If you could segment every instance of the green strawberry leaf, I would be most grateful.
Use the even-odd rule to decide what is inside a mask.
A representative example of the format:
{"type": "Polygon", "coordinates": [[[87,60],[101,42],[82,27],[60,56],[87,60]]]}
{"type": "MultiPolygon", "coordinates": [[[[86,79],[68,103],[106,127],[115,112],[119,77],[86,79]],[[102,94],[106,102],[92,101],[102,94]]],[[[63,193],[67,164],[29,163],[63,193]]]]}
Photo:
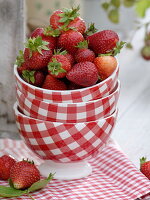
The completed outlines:
{"type": "Polygon", "coordinates": [[[33,192],[40,189],[44,188],[54,177],[54,174],[50,173],[48,177],[48,178],[41,180],[38,181],[34,183],[28,188],[28,192],[33,192]]]}
{"type": "Polygon", "coordinates": [[[2,186],[0,186],[0,197],[17,197],[27,193],[27,190],[18,190],[12,187],[2,186]]]}
{"type": "Polygon", "coordinates": [[[24,58],[23,51],[21,49],[19,52],[19,55],[17,56],[15,64],[19,67],[24,63],[24,58]]]}
{"type": "Polygon", "coordinates": [[[121,42],[117,42],[117,44],[115,48],[113,50],[113,56],[115,56],[120,53],[120,52],[123,47],[125,43],[126,45],[126,42],[120,41],[121,42]]]}

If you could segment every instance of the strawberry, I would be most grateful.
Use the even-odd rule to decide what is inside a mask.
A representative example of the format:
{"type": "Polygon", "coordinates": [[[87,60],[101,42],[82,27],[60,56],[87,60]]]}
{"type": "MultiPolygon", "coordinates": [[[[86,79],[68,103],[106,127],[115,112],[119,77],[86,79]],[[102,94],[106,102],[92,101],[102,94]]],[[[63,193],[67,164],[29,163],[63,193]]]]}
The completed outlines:
{"type": "Polygon", "coordinates": [[[58,47],[64,49],[68,51],[68,53],[73,54],[77,51],[77,47],[75,46],[77,46],[79,42],[83,41],[84,39],[83,35],[79,32],[73,30],[69,30],[61,34],[58,40],[58,47]]]}
{"type": "Polygon", "coordinates": [[[50,75],[47,75],[44,82],[42,86],[42,88],[52,90],[66,90],[67,88],[67,87],[64,82],[50,75]]]}
{"type": "Polygon", "coordinates": [[[12,167],[10,171],[10,178],[12,182],[14,188],[19,189],[25,189],[29,187],[34,183],[40,180],[40,173],[39,171],[33,162],[28,161],[28,158],[27,160],[23,160],[15,163],[12,167]]]}
{"type": "Polygon", "coordinates": [[[84,33],[86,29],[85,21],[80,17],[75,18],[73,21],[72,21],[69,23],[68,28],[72,28],[81,33],[81,34],[85,34],[84,33]]]}
{"type": "Polygon", "coordinates": [[[144,157],[143,156],[140,160],[140,170],[149,180],[150,178],[150,161],[146,161],[146,158],[144,157]]]}
{"type": "Polygon", "coordinates": [[[69,90],[73,90],[80,89],[83,87],[72,82],[69,82],[67,89],[69,90]]]}
{"type": "Polygon", "coordinates": [[[86,38],[89,42],[89,47],[97,54],[103,54],[107,53],[111,51],[115,48],[118,41],[119,41],[119,37],[118,37],[117,33],[111,30],[104,30],[99,32],[98,32],[91,35],[86,38]]]}
{"type": "Polygon", "coordinates": [[[22,71],[25,70],[29,69],[28,68],[27,65],[24,60],[24,55],[22,49],[21,51],[20,49],[19,54],[16,59],[16,63],[15,64],[19,67],[17,69],[20,76],[22,75],[22,71]]]}
{"type": "Polygon", "coordinates": [[[88,44],[87,40],[85,40],[81,42],[77,45],[78,49],[75,54],[75,61],[78,62],[82,62],[86,61],[93,62],[94,58],[95,58],[95,54],[92,50],[88,49],[88,44]]]}
{"type": "Polygon", "coordinates": [[[6,155],[4,155],[0,157],[0,179],[4,180],[8,180],[10,177],[10,170],[12,166],[16,163],[15,159],[10,156],[6,155]]]}
{"type": "Polygon", "coordinates": [[[94,59],[94,63],[98,70],[99,74],[101,80],[105,80],[108,77],[113,73],[117,66],[117,61],[115,57],[111,56],[99,56],[101,57],[97,57],[94,59]]]}
{"type": "Polygon", "coordinates": [[[42,40],[49,42],[48,47],[50,49],[53,51],[56,47],[57,42],[57,38],[60,34],[60,31],[58,30],[54,30],[49,26],[45,28],[37,28],[32,32],[31,37],[32,38],[40,36],[42,37],[42,40]]]}
{"type": "Polygon", "coordinates": [[[38,38],[29,38],[29,39],[26,44],[26,47],[24,53],[24,58],[27,65],[29,69],[34,70],[38,70],[43,68],[47,65],[49,61],[52,56],[52,52],[47,46],[49,43],[41,39],[43,38],[39,37],[36,37],[38,38]]]}
{"type": "Polygon", "coordinates": [[[71,69],[71,65],[69,60],[63,55],[53,55],[48,65],[48,69],[49,75],[50,73],[53,77],[60,78],[64,78],[69,70],[71,69]]]}
{"type": "Polygon", "coordinates": [[[54,11],[50,18],[50,25],[51,25],[53,29],[61,29],[62,33],[63,32],[69,29],[74,29],[79,32],[83,34],[85,31],[86,27],[85,22],[82,18],[78,17],[79,15],[78,11],[80,10],[79,5],[77,8],[67,9],[66,8],[62,10],[58,10],[54,11]]]}
{"type": "Polygon", "coordinates": [[[75,64],[69,72],[67,73],[66,78],[70,81],[78,85],[84,86],[85,87],[94,85],[97,82],[98,78],[98,72],[96,66],[91,62],[85,61],[87,62],[83,62],[75,64]]]}
{"type": "Polygon", "coordinates": [[[69,54],[66,50],[61,51],[61,49],[57,49],[57,50],[58,51],[54,50],[54,55],[64,55],[70,62],[70,63],[72,67],[75,61],[73,55],[69,54]]]}
{"type": "Polygon", "coordinates": [[[45,77],[43,72],[41,71],[37,71],[23,70],[22,75],[22,76],[24,80],[32,85],[39,87],[41,86],[44,81],[45,77]]]}
{"type": "Polygon", "coordinates": [[[141,50],[141,54],[144,59],[146,60],[150,60],[150,46],[144,46],[141,50]]]}

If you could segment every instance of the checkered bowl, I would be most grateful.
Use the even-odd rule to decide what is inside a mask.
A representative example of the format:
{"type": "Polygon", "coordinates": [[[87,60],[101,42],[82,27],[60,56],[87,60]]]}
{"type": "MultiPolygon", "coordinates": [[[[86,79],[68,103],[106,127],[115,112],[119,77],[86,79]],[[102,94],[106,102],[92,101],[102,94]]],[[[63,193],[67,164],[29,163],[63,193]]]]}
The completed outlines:
{"type": "Polygon", "coordinates": [[[117,116],[117,110],[111,115],[106,118],[100,119],[96,121],[87,122],[79,123],[65,123],[51,122],[40,120],[33,118],[31,118],[21,113],[18,109],[17,103],[15,103],[14,108],[16,119],[16,123],[20,133],[27,146],[42,159],[55,161],[65,163],[69,162],[85,160],[97,155],[100,152],[107,142],[111,134],[115,124],[117,116]]]}
{"type": "Polygon", "coordinates": [[[27,97],[17,89],[17,100],[19,107],[24,114],[30,117],[47,121],[49,121],[67,123],[76,123],[90,121],[94,121],[112,114],[115,111],[119,96],[120,88],[120,82],[119,80],[113,92],[109,95],[103,98],[86,102],[76,103],[50,103],[36,99],[31,99],[27,97]]]}
{"type": "Polygon", "coordinates": [[[15,64],[14,68],[14,72],[15,76],[16,84],[20,91],[27,96],[32,99],[37,99],[51,103],[55,102],[62,103],[66,102],[67,103],[87,102],[88,101],[104,97],[105,96],[109,95],[115,86],[117,82],[119,71],[119,66],[117,66],[116,70],[112,73],[113,74],[103,81],[93,86],[80,89],[72,90],[63,90],[65,91],[51,90],[44,89],[37,87],[33,86],[25,82],[19,75],[17,70],[17,66],[15,64]]]}

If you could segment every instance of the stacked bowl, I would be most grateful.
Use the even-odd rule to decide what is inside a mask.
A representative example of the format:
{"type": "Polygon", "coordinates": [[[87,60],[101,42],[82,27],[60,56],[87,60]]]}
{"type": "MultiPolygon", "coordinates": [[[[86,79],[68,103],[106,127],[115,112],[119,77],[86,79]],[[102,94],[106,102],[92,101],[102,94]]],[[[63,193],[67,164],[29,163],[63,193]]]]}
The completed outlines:
{"type": "Polygon", "coordinates": [[[19,75],[15,65],[14,70],[16,85],[17,101],[14,106],[16,121],[21,136],[29,148],[37,155],[44,160],[43,164],[39,167],[42,175],[46,176],[51,172],[56,172],[55,178],[62,179],[75,179],[84,177],[88,175],[92,172],[91,166],[88,162],[88,160],[100,153],[110,137],[117,118],[117,105],[120,89],[120,83],[118,79],[119,67],[117,66],[116,70],[105,80],[90,87],[79,89],[62,91],[42,89],[26,83],[19,75]]]}

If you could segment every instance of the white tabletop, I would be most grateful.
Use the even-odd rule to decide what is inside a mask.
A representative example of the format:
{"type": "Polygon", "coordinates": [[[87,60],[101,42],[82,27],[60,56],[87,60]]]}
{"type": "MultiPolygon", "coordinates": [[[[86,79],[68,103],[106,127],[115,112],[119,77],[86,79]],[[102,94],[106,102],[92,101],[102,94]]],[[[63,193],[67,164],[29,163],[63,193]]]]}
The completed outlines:
{"type": "Polygon", "coordinates": [[[142,46],[143,38],[143,30],[138,31],[133,40],[134,50],[124,49],[119,56],[120,68],[121,92],[119,101],[118,105],[119,109],[119,114],[117,123],[113,133],[112,138],[116,140],[122,149],[138,168],[139,166],[139,157],[146,156],[150,161],[150,61],[146,61],[140,57],[140,51],[139,51],[142,46]]]}

